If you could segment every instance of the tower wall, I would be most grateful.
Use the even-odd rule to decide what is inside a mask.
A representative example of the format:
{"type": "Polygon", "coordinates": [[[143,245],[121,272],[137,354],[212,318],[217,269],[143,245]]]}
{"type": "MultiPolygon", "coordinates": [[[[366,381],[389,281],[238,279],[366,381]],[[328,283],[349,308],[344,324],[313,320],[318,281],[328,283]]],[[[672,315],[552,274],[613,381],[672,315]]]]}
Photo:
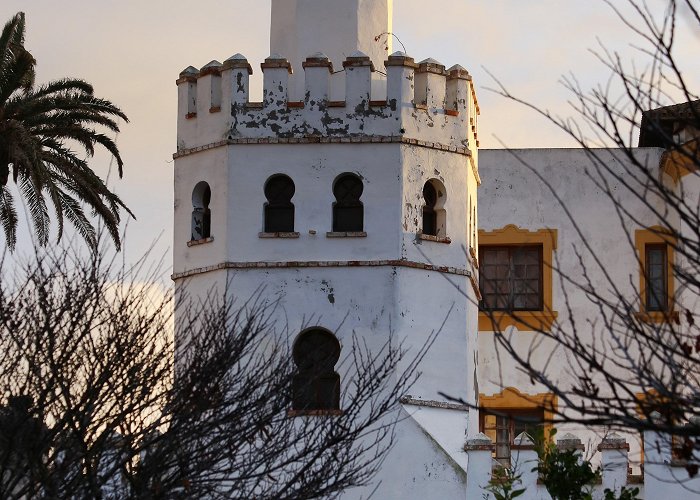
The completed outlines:
{"type": "Polygon", "coordinates": [[[250,262],[395,260],[399,259],[473,271],[465,250],[476,245],[468,233],[469,209],[465,199],[476,196],[476,183],[468,158],[460,154],[399,143],[376,144],[372,143],[339,144],[280,144],[232,145],[203,151],[178,158],[175,170],[175,240],[174,273],[178,274],[208,267],[214,262],[250,262]],[[363,179],[364,189],[361,199],[364,208],[366,236],[344,238],[329,234],[332,230],[333,183],[342,173],[354,173],[363,179]],[[275,174],[287,174],[294,182],[295,230],[299,234],[289,238],[267,238],[263,231],[264,184],[275,174]],[[444,242],[420,239],[423,204],[422,188],[429,179],[437,179],[445,186],[447,234],[444,242]],[[193,188],[203,180],[211,186],[211,241],[203,245],[189,246],[193,188]]]}
{"type": "Polygon", "coordinates": [[[341,2],[330,2],[326,0],[272,0],[271,19],[270,53],[286,54],[295,68],[300,67],[306,56],[319,52],[325,52],[336,67],[342,67],[342,62],[355,50],[359,50],[367,54],[377,67],[381,67],[392,47],[392,39],[382,36],[380,41],[374,38],[392,31],[393,0],[345,0],[341,2]]]}
{"type": "MultiPolygon", "coordinates": [[[[262,289],[269,303],[276,303],[272,321],[280,331],[288,329],[291,343],[298,332],[309,326],[320,326],[334,332],[341,344],[343,356],[349,352],[353,335],[365,342],[371,353],[378,353],[390,337],[394,347],[401,345],[408,353],[397,369],[402,372],[434,331],[437,339],[418,369],[422,374],[406,396],[419,401],[441,400],[438,391],[471,401],[470,352],[469,324],[476,319],[464,307],[462,293],[469,290],[469,280],[463,277],[452,277],[449,284],[444,274],[400,267],[383,266],[368,268],[313,268],[293,267],[262,269],[232,269],[197,275],[177,282],[191,293],[205,292],[228,281],[233,298],[242,303],[262,289]],[[450,296],[446,283],[456,292],[450,296]]],[[[461,452],[462,438],[477,416],[470,412],[403,404],[400,410],[401,423],[397,426],[397,445],[387,456],[380,475],[382,481],[377,498],[417,498],[419,492],[433,490],[448,499],[463,488],[466,455],[461,452]]],[[[366,498],[367,490],[350,490],[345,498],[366,498]]],[[[346,372],[341,372],[341,385],[344,389],[351,382],[346,372]]]]}
{"type": "MultiPolygon", "coordinates": [[[[377,69],[381,69],[392,47],[392,37],[386,34],[392,31],[392,8],[393,0],[345,0],[341,2],[330,2],[326,0],[272,0],[272,25],[270,41],[270,53],[287,55],[295,73],[291,77],[290,95],[293,100],[303,99],[304,83],[302,64],[308,55],[322,52],[327,54],[335,69],[341,71],[343,62],[355,49],[367,54],[377,69]]],[[[342,95],[345,82],[341,73],[332,78],[333,96],[342,95]]],[[[380,74],[375,74],[374,81],[381,81],[380,74]]]]}
{"type": "Polygon", "coordinates": [[[289,333],[289,343],[306,327],[319,326],[335,333],[345,350],[354,334],[377,350],[390,338],[408,352],[402,371],[435,332],[439,332],[417,371],[423,372],[398,411],[412,420],[398,431],[402,441],[388,457],[381,472],[381,498],[407,498],[408,492],[431,491],[444,499],[463,489],[466,456],[461,451],[462,437],[478,425],[476,412],[446,402],[441,393],[473,403],[476,393],[474,376],[477,321],[477,280],[471,252],[478,245],[471,229],[476,227],[476,191],[478,185],[477,124],[478,107],[470,75],[458,65],[448,70],[432,59],[417,64],[405,54],[397,53],[386,59],[386,94],[377,98],[372,89],[372,58],[357,52],[344,60],[345,98],[341,101],[331,100],[331,62],[321,54],[304,60],[304,99],[298,102],[289,99],[291,64],[285,59],[272,56],[260,65],[264,73],[263,103],[249,102],[249,77],[253,69],[240,54],[221,64],[213,61],[200,70],[188,68],[179,77],[178,146],[175,156],[175,215],[174,276],[177,289],[202,298],[215,287],[243,301],[263,290],[268,301],[277,301],[274,320],[289,333]],[[335,233],[332,228],[333,184],[342,173],[354,173],[362,182],[363,232],[335,233]],[[264,231],[265,182],[277,173],[287,175],[294,183],[294,231],[270,234],[264,231]],[[211,187],[211,232],[206,240],[190,241],[194,188],[204,180],[211,187]],[[442,217],[437,235],[423,234],[426,183],[437,186],[437,209],[442,217]],[[405,451],[413,446],[424,451],[407,459],[405,451]],[[401,472],[408,472],[418,489],[407,484],[401,472]]]}
{"type": "Polygon", "coordinates": [[[448,151],[458,151],[469,155],[475,171],[477,167],[477,121],[479,110],[471,77],[460,65],[448,69],[431,59],[416,64],[411,57],[397,52],[387,59],[386,95],[372,95],[370,76],[373,72],[372,62],[362,53],[345,59],[345,100],[330,101],[330,66],[327,58],[321,55],[307,58],[305,62],[305,89],[303,101],[289,100],[289,78],[292,66],[286,59],[275,56],[267,59],[261,65],[264,75],[263,102],[250,102],[249,77],[253,70],[246,59],[238,54],[221,63],[213,61],[199,70],[191,66],[184,70],[177,81],[179,94],[177,148],[178,155],[226,144],[271,142],[275,143],[320,142],[403,142],[409,144],[436,145],[448,151]]]}

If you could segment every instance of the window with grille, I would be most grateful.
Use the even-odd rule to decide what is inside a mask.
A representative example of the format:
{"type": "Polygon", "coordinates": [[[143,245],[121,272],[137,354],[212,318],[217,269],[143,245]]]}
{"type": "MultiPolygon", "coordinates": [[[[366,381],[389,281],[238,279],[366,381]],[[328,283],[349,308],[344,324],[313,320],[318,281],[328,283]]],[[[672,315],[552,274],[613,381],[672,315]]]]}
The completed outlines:
{"type": "Polygon", "coordinates": [[[525,246],[481,246],[479,252],[480,291],[482,296],[481,309],[497,311],[543,310],[542,263],[542,245],[527,245],[525,246]]]}
{"type": "Polygon", "coordinates": [[[294,232],[294,205],[291,200],[295,192],[295,185],[291,178],[285,175],[280,174],[272,177],[266,182],[264,189],[264,193],[267,200],[264,207],[264,232],[268,233],[289,232],[294,232]]]}
{"type": "Polygon", "coordinates": [[[357,176],[353,174],[344,174],[335,181],[333,188],[333,192],[336,199],[333,205],[333,222],[332,227],[334,232],[362,232],[364,219],[363,204],[360,200],[363,190],[363,184],[361,179],[357,176]]]}
{"type": "Polygon", "coordinates": [[[678,324],[680,317],[675,302],[675,272],[674,267],[677,238],[676,234],[673,230],[660,226],[653,226],[648,228],[635,230],[635,244],[639,266],[639,311],[635,316],[642,322],[654,324],[670,322],[678,324]]]}
{"type": "Polygon", "coordinates": [[[340,355],[340,344],[334,334],[322,329],[311,329],[301,334],[294,343],[293,358],[298,370],[293,379],[292,396],[292,409],[298,411],[328,411],[339,410],[340,394],[340,376],[335,371],[335,367],[340,355]]]}
{"type": "Polygon", "coordinates": [[[646,246],[646,260],[645,264],[646,278],[646,311],[666,311],[668,302],[667,289],[668,291],[667,278],[667,249],[665,244],[652,244],[646,246]]]}
{"type": "Polygon", "coordinates": [[[505,467],[510,467],[511,447],[516,437],[525,431],[533,438],[542,431],[544,423],[544,410],[499,410],[490,414],[486,409],[481,409],[480,416],[480,422],[481,432],[489,436],[495,445],[493,455],[495,459],[505,467]]]}

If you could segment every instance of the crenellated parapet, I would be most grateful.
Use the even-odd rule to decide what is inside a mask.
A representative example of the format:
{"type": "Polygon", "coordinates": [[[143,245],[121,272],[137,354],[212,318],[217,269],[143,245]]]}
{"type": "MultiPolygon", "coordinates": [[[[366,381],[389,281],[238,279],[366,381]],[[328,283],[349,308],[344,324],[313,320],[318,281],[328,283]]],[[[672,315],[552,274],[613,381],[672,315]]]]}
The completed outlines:
{"type": "Polygon", "coordinates": [[[226,142],[267,139],[271,142],[303,140],[382,140],[431,143],[476,157],[478,105],[471,76],[465,69],[457,65],[447,69],[433,58],[417,63],[404,53],[396,52],[386,60],[386,95],[372,96],[372,75],[376,70],[369,57],[358,51],[342,62],[345,80],[345,100],[330,101],[331,80],[336,69],[324,54],[318,53],[307,58],[302,65],[305,81],[304,100],[289,101],[289,83],[293,68],[284,57],[273,54],[261,64],[263,75],[263,102],[250,102],[250,76],[254,71],[244,56],[237,54],[223,62],[212,61],[199,70],[190,66],[181,73],[177,81],[179,99],[177,144],[178,154],[226,142]]]}

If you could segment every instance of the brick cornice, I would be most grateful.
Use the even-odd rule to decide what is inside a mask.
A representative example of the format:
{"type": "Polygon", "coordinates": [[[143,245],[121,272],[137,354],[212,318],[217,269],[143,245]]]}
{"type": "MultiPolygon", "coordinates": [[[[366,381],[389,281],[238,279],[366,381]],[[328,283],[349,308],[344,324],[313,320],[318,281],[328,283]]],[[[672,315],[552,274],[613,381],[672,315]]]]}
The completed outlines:
{"type": "MultiPolygon", "coordinates": [[[[175,159],[204,151],[228,145],[285,144],[337,144],[360,143],[395,143],[404,144],[460,154],[471,158],[471,152],[469,148],[452,146],[436,142],[419,140],[402,136],[361,135],[359,136],[331,137],[310,136],[287,138],[272,137],[264,138],[232,138],[192,148],[181,149],[172,155],[175,159]]],[[[472,169],[476,168],[472,161],[472,169]]]]}
{"type": "Polygon", "coordinates": [[[409,395],[407,395],[400,398],[400,402],[403,404],[426,407],[444,409],[462,411],[470,411],[469,405],[450,402],[430,400],[415,398],[409,395]]]}
{"type": "Polygon", "coordinates": [[[197,275],[224,269],[275,269],[298,268],[320,268],[343,267],[402,267],[430,271],[467,277],[472,277],[470,270],[446,266],[441,266],[413,261],[403,260],[369,260],[365,261],[303,261],[269,262],[264,261],[256,262],[224,262],[210,266],[198,268],[174,274],[170,277],[173,281],[197,275]]]}

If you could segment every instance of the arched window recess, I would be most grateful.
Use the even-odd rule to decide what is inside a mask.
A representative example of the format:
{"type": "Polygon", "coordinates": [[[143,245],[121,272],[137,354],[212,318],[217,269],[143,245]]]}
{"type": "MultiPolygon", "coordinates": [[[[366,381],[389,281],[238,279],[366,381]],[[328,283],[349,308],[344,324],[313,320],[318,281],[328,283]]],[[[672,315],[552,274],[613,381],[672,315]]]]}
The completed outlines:
{"type": "Polygon", "coordinates": [[[364,189],[363,183],[360,177],[351,173],[345,173],[338,177],[334,183],[333,188],[333,192],[336,201],[333,203],[332,226],[332,232],[327,233],[327,237],[359,237],[366,236],[364,229],[364,206],[360,199],[364,189]]]}
{"type": "Polygon", "coordinates": [[[270,237],[295,238],[300,235],[294,231],[295,207],[291,200],[295,193],[295,185],[291,178],[283,174],[278,174],[269,178],[265,184],[264,189],[264,193],[267,200],[264,206],[264,228],[261,237],[270,237]]]}
{"type": "Polygon", "coordinates": [[[441,242],[442,243],[450,243],[450,239],[447,237],[446,224],[446,190],[443,184],[437,179],[430,179],[424,184],[422,194],[423,201],[422,214],[422,226],[421,231],[418,235],[419,239],[441,242]]]}
{"type": "Polygon", "coordinates": [[[193,208],[191,222],[191,241],[187,244],[191,246],[196,244],[205,243],[213,240],[211,233],[211,211],[209,207],[211,200],[211,190],[209,184],[204,181],[197,183],[192,193],[192,202],[193,208]]]}
{"type": "Polygon", "coordinates": [[[339,360],[341,348],[339,341],[331,332],[321,328],[311,328],[301,333],[294,343],[292,354],[297,370],[292,383],[292,409],[289,413],[294,416],[305,415],[337,415],[341,413],[340,406],[340,376],[335,370],[335,365],[339,360]]]}

